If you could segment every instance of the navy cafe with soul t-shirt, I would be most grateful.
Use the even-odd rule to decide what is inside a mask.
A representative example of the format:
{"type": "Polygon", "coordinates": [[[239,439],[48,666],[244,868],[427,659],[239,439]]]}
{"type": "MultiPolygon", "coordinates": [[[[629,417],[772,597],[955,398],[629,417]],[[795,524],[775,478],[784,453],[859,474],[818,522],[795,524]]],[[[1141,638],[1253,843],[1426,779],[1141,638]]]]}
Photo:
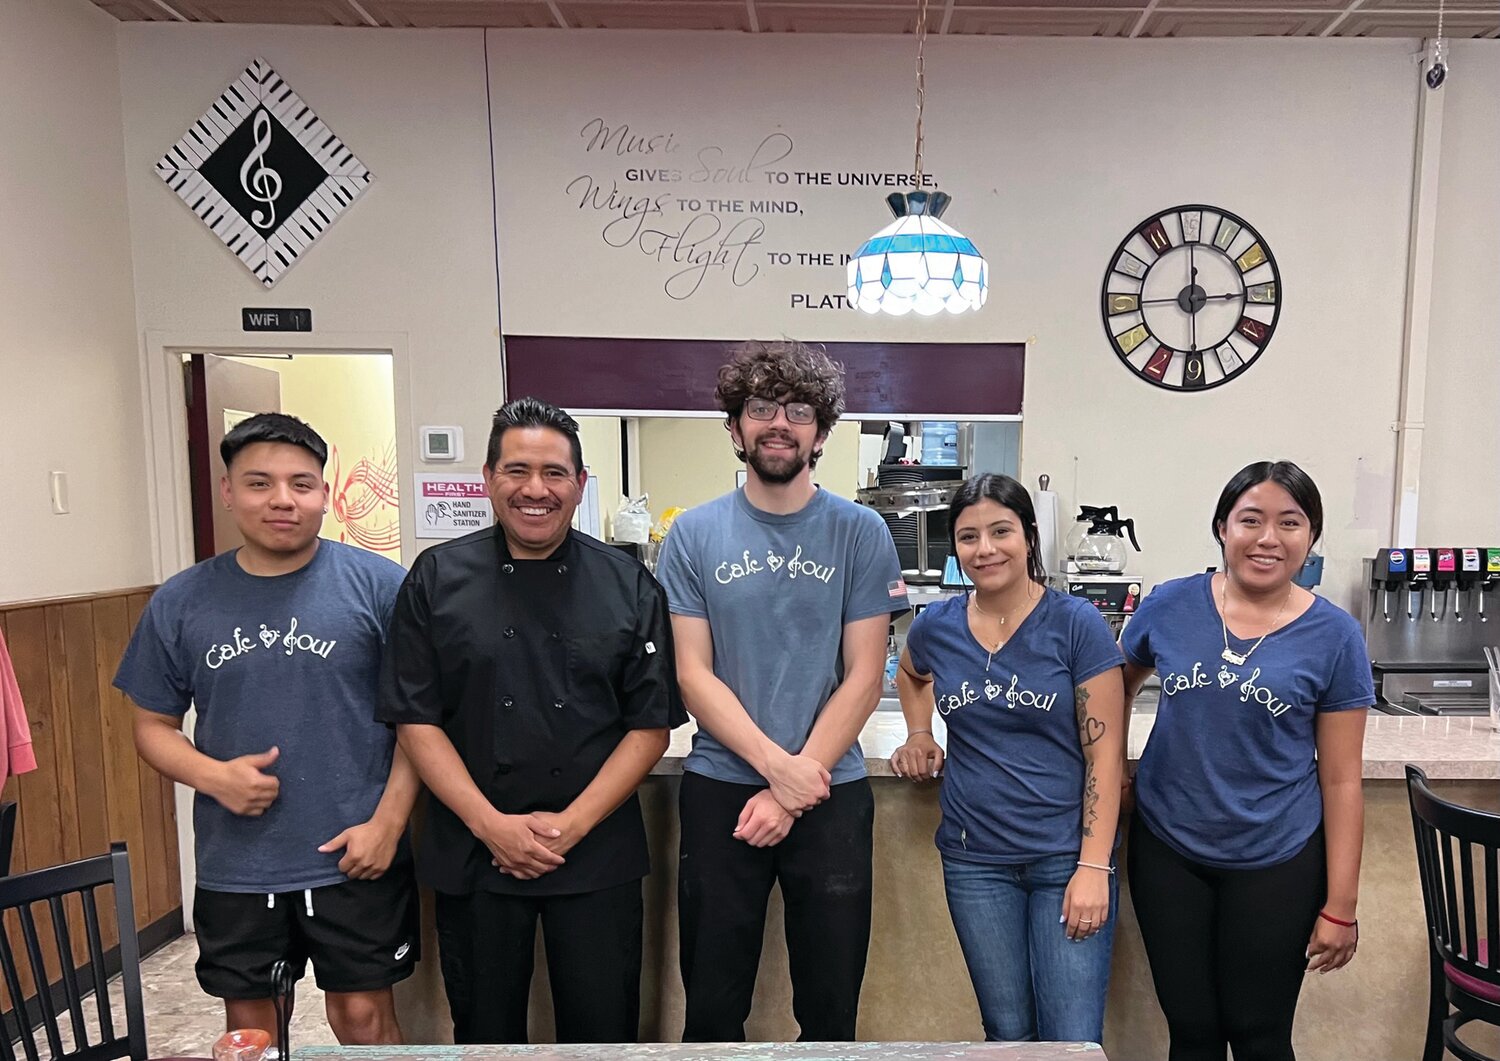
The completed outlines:
{"type": "MultiPolygon", "coordinates": [[[[347,828],[370,820],[384,791],[394,753],[394,731],[374,718],[385,629],[405,572],[395,562],[354,547],[323,539],[309,564],[295,572],[274,576],[253,576],[240,566],[234,552],[226,552],[172,577],[151,597],[113,683],[144,709],[179,718],[196,705],[195,746],[221,762],[278,747],[279,759],[265,770],[281,781],[278,797],[261,816],[238,816],[202,792],[194,797],[194,821],[198,886],[214,892],[283,893],[342,883],[347,877],[337,868],[343,851],[320,853],[316,848],[347,828]]],[[[404,837],[398,859],[410,858],[404,837]]]]}
{"type": "Polygon", "coordinates": [[[1371,668],[1360,626],[1352,616],[1320,596],[1304,614],[1268,634],[1260,644],[1228,634],[1230,650],[1249,657],[1240,665],[1223,659],[1225,632],[1214,599],[1210,573],[1165,582],[1148,595],[1123,633],[1122,646],[1130,662],[1157,670],[1162,686],[1157,717],[1140,762],[1135,784],[1137,811],[1151,831],[1185,858],[1214,868],[1251,869],[1280,865],[1298,853],[1322,823],[1322,802],[1316,762],[1315,724],[1318,713],[1365,708],[1375,703],[1371,668]]]}
{"type": "Polygon", "coordinates": [[[947,726],[948,745],[940,796],[942,815],[935,842],[945,857],[1010,866],[1080,850],[1084,763],[1076,711],[1075,688],[1124,662],[1106,621],[1089,602],[1047,589],[1031,613],[993,657],[975,638],[967,622],[967,596],[951,598],[926,608],[913,622],[907,638],[908,660],[915,671],[933,676],[935,703],[947,726]]]}

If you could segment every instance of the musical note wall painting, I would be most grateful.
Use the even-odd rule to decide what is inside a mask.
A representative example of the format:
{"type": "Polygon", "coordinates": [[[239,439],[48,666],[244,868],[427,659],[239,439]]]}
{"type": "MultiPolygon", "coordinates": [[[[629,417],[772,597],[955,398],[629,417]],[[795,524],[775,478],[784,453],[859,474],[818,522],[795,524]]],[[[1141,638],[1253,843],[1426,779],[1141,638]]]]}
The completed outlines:
{"type": "Polygon", "coordinates": [[[265,288],[269,288],[368,187],[373,175],[263,59],[255,60],[154,167],[159,176],[252,272],[265,288]]]}

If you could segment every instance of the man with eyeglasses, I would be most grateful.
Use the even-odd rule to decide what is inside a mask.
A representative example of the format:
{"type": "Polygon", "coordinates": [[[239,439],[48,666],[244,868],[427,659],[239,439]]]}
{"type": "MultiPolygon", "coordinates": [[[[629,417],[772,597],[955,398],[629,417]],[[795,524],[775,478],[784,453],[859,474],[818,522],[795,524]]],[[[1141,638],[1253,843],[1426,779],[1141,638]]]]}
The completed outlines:
{"type": "Polygon", "coordinates": [[[656,574],[668,592],[682,697],[698,725],[680,789],[681,843],[679,869],[680,959],[686,997],[685,1041],[743,1041],[757,974],[770,888],[780,883],[796,1016],[803,1041],[853,1041],[870,935],[874,803],[857,737],[879,701],[889,622],[907,609],[906,593],[892,537],[878,514],[815,486],[811,473],[843,408],[843,371],[819,349],[787,341],[747,344],[720,370],[716,395],[737,455],[748,467],[746,486],[678,517],[663,547],[656,574]]]}

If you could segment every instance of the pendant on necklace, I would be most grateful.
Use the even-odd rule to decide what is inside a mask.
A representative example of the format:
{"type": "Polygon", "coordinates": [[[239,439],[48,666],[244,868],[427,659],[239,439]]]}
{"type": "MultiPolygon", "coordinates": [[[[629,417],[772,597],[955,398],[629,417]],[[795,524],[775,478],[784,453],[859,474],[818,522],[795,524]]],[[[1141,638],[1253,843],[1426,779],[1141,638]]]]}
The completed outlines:
{"type": "Polygon", "coordinates": [[[1226,647],[1221,654],[1221,658],[1226,661],[1237,666],[1242,665],[1246,662],[1247,656],[1237,653],[1226,647]]]}
{"type": "Polygon", "coordinates": [[[1221,688],[1227,688],[1238,680],[1239,675],[1229,670],[1227,665],[1221,664],[1218,674],[1218,681],[1221,688]]]}

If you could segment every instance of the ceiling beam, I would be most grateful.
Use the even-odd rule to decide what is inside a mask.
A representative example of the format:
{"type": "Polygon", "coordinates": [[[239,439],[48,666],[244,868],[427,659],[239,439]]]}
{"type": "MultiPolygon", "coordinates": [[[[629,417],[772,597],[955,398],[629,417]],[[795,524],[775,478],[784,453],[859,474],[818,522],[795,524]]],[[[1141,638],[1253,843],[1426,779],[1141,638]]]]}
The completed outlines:
{"type": "Polygon", "coordinates": [[[1158,6],[1158,0],[1148,0],[1147,6],[1142,11],[1128,35],[1132,39],[1139,37],[1143,31],[1147,22],[1158,6]]]}
{"type": "Polygon", "coordinates": [[[382,24],[371,16],[358,0],[345,0],[345,3],[353,10],[366,26],[379,28],[382,24]]]}
{"type": "Polygon", "coordinates": [[[151,0],[155,5],[175,20],[182,22],[192,21],[167,4],[164,0],[151,0]]]}
{"type": "Polygon", "coordinates": [[[1328,37],[1332,35],[1335,29],[1361,7],[1365,0],[1351,0],[1350,4],[1327,26],[1319,33],[1319,37],[1328,37]]]}

